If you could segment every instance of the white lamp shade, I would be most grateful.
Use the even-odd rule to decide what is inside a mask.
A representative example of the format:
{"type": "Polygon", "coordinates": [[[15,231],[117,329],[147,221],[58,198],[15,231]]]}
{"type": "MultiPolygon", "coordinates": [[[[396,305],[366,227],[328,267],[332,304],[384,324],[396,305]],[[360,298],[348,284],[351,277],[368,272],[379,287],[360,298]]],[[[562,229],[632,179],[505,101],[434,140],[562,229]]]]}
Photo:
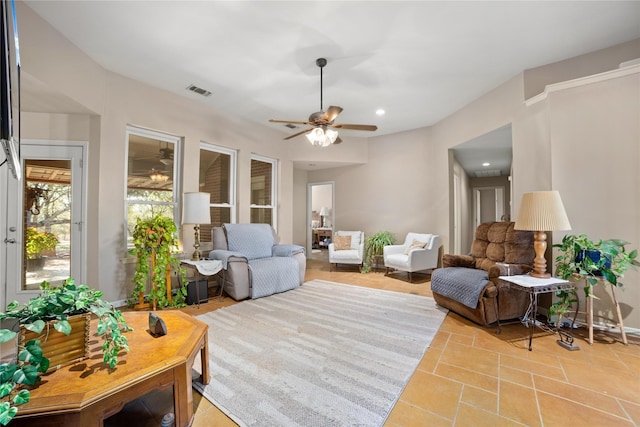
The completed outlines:
{"type": "Polygon", "coordinates": [[[329,214],[329,209],[326,207],[322,207],[320,210],[319,215],[322,216],[328,216],[329,214]]]}
{"type": "Polygon", "coordinates": [[[211,224],[210,207],[210,194],[202,192],[191,192],[189,193],[184,193],[183,198],[183,209],[182,224],[211,224]]]}
{"type": "Polygon", "coordinates": [[[514,229],[518,230],[539,231],[570,230],[571,227],[558,191],[537,191],[523,194],[521,203],[514,229]]]}

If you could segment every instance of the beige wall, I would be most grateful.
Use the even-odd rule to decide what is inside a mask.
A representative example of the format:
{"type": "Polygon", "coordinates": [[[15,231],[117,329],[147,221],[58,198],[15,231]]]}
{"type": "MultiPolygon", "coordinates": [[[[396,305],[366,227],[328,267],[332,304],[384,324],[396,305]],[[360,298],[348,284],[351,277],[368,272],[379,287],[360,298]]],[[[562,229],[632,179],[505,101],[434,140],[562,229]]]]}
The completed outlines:
{"type": "MultiPolygon", "coordinates": [[[[561,192],[572,227],[571,234],[585,233],[593,239],[619,238],[632,243],[630,247],[640,249],[640,65],[636,73],[600,81],[589,82],[573,87],[569,86],[550,93],[547,99],[542,101],[548,110],[550,131],[553,187],[561,192]]],[[[620,301],[626,325],[640,328],[640,271],[629,271],[622,281],[625,285],[625,290],[616,294],[620,301]]],[[[600,300],[594,301],[595,312],[611,317],[613,305],[610,297],[599,292],[600,300]]],[[[563,234],[557,233],[555,240],[560,239],[563,234]]]]}
{"type": "Polygon", "coordinates": [[[525,85],[524,90],[524,95],[526,99],[531,98],[543,92],[546,85],[601,73],[616,68],[620,64],[627,61],[640,58],[640,39],[637,39],[611,47],[554,63],[526,70],[524,72],[525,85]]]}
{"type": "MultiPolygon", "coordinates": [[[[199,101],[174,95],[108,72],[93,62],[23,5],[19,4],[23,69],[32,78],[84,109],[85,115],[59,115],[64,109],[42,110],[25,115],[24,137],[43,139],[85,139],[89,141],[88,228],[89,283],[103,290],[108,300],[126,299],[130,291],[124,247],[125,125],[132,124],[184,137],[185,164],[183,171],[184,192],[197,189],[198,146],[201,141],[238,149],[238,221],[249,221],[249,160],[252,152],[279,159],[279,182],[278,229],[281,241],[302,244],[306,241],[306,182],[335,181],[335,229],[360,229],[368,233],[388,229],[401,240],[409,230],[441,234],[445,252],[449,250],[451,201],[449,148],[511,123],[513,138],[513,217],[524,191],[559,189],[575,230],[599,237],[619,237],[640,247],[639,156],[639,75],[555,92],[546,99],[527,107],[524,103],[525,87],[540,86],[542,79],[527,84],[527,71],[515,77],[431,127],[366,139],[344,137],[345,143],[321,151],[305,144],[284,144],[280,132],[231,117],[199,101]],[[338,161],[348,166],[309,172],[294,170],[293,161],[338,161]],[[589,182],[589,189],[580,183],[589,182]]],[[[638,276],[634,271],[626,281],[630,289],[620,295],[628,326],[640,328],[638,276]]],[[[562,76],[575,64],[570,61],[545,75],[562,76]]],[[[473,230],[463,230],[467,239],[473,230]]],[[[471,188],[465,179],[464,189],[471,188]]]]}
{"type": "MultiPolygon", "coordinates": [[[[369,139],[368,160],[366,164],[308,172],[309,182],[335,181],[335,219],[334,230],[362,230],[366,234],[386,230],[393,232],[398,240],[403,240],[408,231],[430,232],[435,228],[434,215],[435,206],[432,199],[437,184],[428,182],[433,153],[429,140],[429,128],[369,139]]],[[[448,198],[443,198],[438,203],[448,203],[448,198]]]]}
{"type": "MultiPolygon", "coordinates": [[[[131,265],[126,262],[124,218],[126,126],[132,125],[176,135],[183,139],[184,166],[182,172],[183,191],[197,191],[198,184],[199,145],[202,141],[238,150],[238,222],[249,222],[250,158],[253,153],[278,159],[278,232],[281,242],[291,242],[293,238],[294,194],[293,164],[288,155],[289,146],[282,143],[282,134],[269,128],[237,119],[195,100],[172,94],[106,71],[89,59],[24,5],[19,3],[21,35],[22,68],[32,82],[48,87],[53,99],[61,99],[56,92],[63,91],[66,105],[92,114],[59,114],[55,111],[61,104],[49,103],[50,112],[41,112],[45,107],[38,105],[37,111],[28,112],[29,104],[23,104],[25,110],[21,135],[26,139],[88,141],[89,180],[87,194],[88,275],[87,282],[103,291],[108,300],[120,300],[129,297],[131,265]]],[[[184,233],[184,244],[187,248],[193,243],[191,233],[184,233]]]]}
{"type": "MultiPolygon", "coordinates": [[[[316,181],[331,178],[336,181],[336,228],[362,229],[367,233],[387,229],[400,238],[408,231],[426,231],[440,234],[447,253],[450,241],[451,182],[448,150],[458,144],[511,123],[513,136],[512,216],[517,219],[517,212],[522,194],[529,191],[555,189],[560,191],[575,232],[587,233],[595,238],[620,238],[632,242],[632,248],[640,248],[640,193],[639,167],[640,163],[640,90],[637,72],[631,76],[567,89],[559,89],[545,100],[526,106],[523,97],[523,76],[517,76],[432,127],[394,135],[371,138],[367,164],[309,173],[309,180],[316,181]]],[[[640,329],[640,292],[638,271],[629,271],[625,281],[628,291],[618,293],[627,326],[640,329]]],[[[601,312],[610,311],[610,301],[603,299],[601,312]]],[[[556,232],[551,243],[558,243],[564,235],[556,232]]],[[[464,237],[470,237],[473,230],[465,230],[464,237]]]]}
{"type": "Polygon", "coordinates": [[[294,169],[293,174],[293,206],[294,214],[292,222],[293,234],[292,243],[305,247],[306,245],[308,225],[307,220],[307,190],[308,174],[306,170],[298,169],[294,169]]]}

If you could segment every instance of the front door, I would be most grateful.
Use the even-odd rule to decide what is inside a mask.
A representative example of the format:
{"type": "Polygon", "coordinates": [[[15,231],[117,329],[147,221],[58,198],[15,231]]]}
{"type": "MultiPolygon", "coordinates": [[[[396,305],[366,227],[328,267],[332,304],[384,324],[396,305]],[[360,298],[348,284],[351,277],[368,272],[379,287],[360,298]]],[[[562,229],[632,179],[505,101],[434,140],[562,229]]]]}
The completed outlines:
{"type": "Polygon", "coordinates": [[[56,286],[70,276],[82,283],[86,278],[84,255],[85,251],[84,198],[85,176],[82,169],[86,147],[82,144],[36,143],[22,142],[21,150],[23,177],[21,181],[9,180],[7,188],[8,201],[7,218],[6,292],[5,299],[6,303],[16,300],[23,303],[39,291],[40,284],[45,280],[56,286]]]}

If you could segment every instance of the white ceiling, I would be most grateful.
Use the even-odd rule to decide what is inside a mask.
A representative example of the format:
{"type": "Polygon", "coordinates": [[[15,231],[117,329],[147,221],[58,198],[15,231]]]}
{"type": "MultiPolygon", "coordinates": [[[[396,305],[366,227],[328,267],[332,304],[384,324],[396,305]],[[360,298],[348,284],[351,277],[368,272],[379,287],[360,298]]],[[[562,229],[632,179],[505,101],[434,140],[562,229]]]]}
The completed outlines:
{"type": "Polygon", "coordinates": [[[378,125],[378,132],[340,131],[346,135],[371,136],[387,134],[432,125],[524,70],[607,47],[640,37],[640,1],[510,2],[400,1],[299,1],[295,2],[243,1],[29,1],[24,2],[106,69],[205,103],[213,107],[283,132],[283,137],[296,132],[281,125],[268,123],[268,119],[306,120],[310,114],[320,109],[320,77],[315,61],[319,56],[329,59],[324,71],[324,106],[337,105],[345,108],[335,122],[378,125]],[[207,99],[186,90],[192,84],[213,92],[207,99]],[[374,112],[380,107],[387,111],[381,118],[374,112]]]}

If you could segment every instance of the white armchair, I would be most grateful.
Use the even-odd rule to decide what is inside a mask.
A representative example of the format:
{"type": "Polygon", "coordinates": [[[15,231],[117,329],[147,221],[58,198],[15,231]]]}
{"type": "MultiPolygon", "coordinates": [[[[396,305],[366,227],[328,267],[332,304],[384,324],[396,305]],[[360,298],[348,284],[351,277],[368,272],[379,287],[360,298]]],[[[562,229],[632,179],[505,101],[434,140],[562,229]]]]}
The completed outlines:
{"type": "Polygon", "coordinates": [[[337,264],[345,264],[358,265],[360,270],[362,266],[364,257],[364,233],[361,231],[336,231],[333,236],[333,240],[328,247],[329,255],[330,271],[332,271],[332,265],[335,265],[337,270],[337,264]]]}
{"type": "Polygon", "coordinates": [[[408,272],[410,283],[412,280],[412,273],[414,272],[437,268],[440,243],[440,236],[431,234],[422,234],[409,232],[406,237],[404,243],[400,245],[390,245],[384,247],[383,252],[384,264],[386,268],[386,274],[388,274],[390,269],[408,272]]]}

